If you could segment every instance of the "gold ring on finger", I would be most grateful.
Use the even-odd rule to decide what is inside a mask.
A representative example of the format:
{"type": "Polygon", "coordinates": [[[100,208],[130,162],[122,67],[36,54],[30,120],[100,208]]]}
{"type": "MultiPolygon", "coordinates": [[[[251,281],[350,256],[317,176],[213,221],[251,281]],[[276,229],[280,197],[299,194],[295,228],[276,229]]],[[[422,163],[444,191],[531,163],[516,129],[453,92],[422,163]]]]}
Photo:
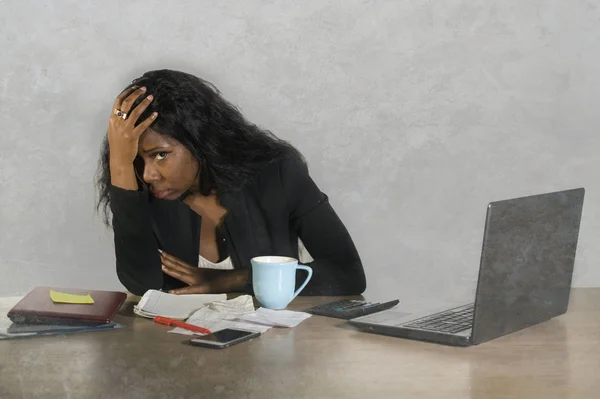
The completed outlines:
{"type": "Polygon", "coordinates": [[[123,119],[127,119],[127,113],[123,112],[119,109],[115,108],[114,110],[114,114],[123,119]]]}

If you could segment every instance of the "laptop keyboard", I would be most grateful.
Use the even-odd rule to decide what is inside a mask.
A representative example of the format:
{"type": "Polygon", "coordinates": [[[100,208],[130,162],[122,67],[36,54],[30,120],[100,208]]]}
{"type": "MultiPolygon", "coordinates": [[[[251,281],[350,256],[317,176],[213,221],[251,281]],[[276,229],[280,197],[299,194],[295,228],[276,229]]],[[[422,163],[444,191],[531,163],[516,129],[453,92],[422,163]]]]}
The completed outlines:
{"type": "Polygon", "coordinates": [[[409,327],[438,332],[451,333],[457,333],[471,328],[473,323],[474,304],[471,304],[456,308],[419,319],[403,325],[405,327],[409,327]]]}

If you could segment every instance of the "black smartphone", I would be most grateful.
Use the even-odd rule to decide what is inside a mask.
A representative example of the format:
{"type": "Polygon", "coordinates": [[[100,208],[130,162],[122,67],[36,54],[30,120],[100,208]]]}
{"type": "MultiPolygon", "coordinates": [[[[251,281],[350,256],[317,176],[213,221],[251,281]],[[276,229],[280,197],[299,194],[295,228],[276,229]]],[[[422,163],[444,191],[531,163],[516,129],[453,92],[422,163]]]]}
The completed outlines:
{"type": "Polygon", "coordinates": [[[242,342],[247,341],[260,336],[262,333],[237,329],[232,329],[228,328],[221,330],[203,336],[191,339],[187,342],[191,345],[211,348],[222,349],[242,342]]]}

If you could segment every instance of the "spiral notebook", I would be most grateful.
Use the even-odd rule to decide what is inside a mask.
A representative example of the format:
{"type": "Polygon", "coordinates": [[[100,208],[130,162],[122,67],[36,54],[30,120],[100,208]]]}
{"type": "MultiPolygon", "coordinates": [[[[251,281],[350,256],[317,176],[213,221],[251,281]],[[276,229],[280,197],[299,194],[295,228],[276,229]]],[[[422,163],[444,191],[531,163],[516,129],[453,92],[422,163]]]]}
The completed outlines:
{"type": "Polygon", "coordinates": [[[177,295],[151,289],[144,294],[137,305],[134,306],[134,312],[140,316],[150,318],[157,316],[162,316],[177,320],[184,320],[197,310],[212,302],[226,300],[227,294],[199,294],[177,295]]]}

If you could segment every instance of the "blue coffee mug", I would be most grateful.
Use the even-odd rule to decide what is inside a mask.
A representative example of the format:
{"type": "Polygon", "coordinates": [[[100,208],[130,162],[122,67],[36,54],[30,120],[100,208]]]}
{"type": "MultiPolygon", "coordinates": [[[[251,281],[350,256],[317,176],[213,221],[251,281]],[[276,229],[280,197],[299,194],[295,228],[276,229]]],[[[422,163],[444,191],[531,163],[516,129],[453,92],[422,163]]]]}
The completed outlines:
{"type": "Polygon", "coordinates": [[[272,256],[263,256],[251,258],[252,270],[252,277],[254,292],[257,299],[263,307],[271,309],[284,309],[304,288],[311,279],[313,272],[310,267],[303,265],[298,265],[298,260],[290,257],[272,256]],[[299,288],[295,291],[296,281],[296,269],[306,270],[308,274],[307,278],[299,288]]]}

